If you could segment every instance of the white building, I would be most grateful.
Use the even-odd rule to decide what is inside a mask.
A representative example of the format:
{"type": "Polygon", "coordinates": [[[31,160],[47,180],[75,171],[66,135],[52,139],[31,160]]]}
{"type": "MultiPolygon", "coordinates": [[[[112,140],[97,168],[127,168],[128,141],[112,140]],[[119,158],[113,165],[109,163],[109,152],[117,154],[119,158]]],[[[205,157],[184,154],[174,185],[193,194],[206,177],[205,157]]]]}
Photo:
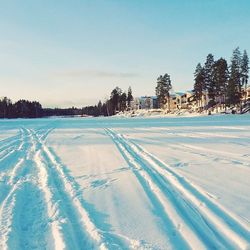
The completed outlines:
{"type": "Polygon", "coordinates": [[[131,103],[131,108],[132,110],[145,109],[151,109],[158,108],[158,104],[157,97],[155,96],[144,96],[135,98],[134,99],[131,103]]]}

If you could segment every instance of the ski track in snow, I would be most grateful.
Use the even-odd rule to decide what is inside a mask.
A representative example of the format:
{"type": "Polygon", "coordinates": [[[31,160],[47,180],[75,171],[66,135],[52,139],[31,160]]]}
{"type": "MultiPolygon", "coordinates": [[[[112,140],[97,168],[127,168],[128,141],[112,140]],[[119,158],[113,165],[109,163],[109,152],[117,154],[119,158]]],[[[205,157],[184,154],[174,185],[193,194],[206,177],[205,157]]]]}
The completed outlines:
{"type": "Polygon", "coordinates": [[[1,141],[4,144],[0,146],[0,186],[1,190],[0,201],[0,249],[112,249],[152,249],[149,245],[138,240],[129,238],[124,235],[99,230],[92,221],[91,214],[86,208],[77,184],[67,169],[60,161],[56,155],[45,143],[47,137],[54,128],[36,130],[21,128],[18,135],[7,138],[1,141]]]}
{"type": "Polygon", "coordinates": [[[37,135],[35,131],[28,129],[21,129],[18,136],[5,139],[6,144],[0,152],[4,155],[0,158],[1,170],[1,180],[0,185],[1,189],[0,210],[0,249],[62,249],[105,249],[107,248],[101,234],[92,222],[87,211],[84,208],[82,202],[78,196],[77,189],[74,182],[67,172],[63,168],[49,148],[43,143],[52,129],[46,131],[42,134],[37,135]]]}
{"type": "MultiPolygon", "coordinates": [[[[176,141],[174,145],[168,145],[168,148],[177,151],[188,153],[192,155],[197,155],[201,157],[205,158],[211,161],[212,160],[216,162],[227,163],[235,164],[240,167],[246,168],[250,168],[250,164],[248,160],[247,162],[246,159],[249,155],[247,154],[241,155],[234,153],[230,153],[225,151],[213,149],[206,148],[199,145],[200,146],[191,145],[187,143],[178,143],[176,141]]],[[[196,137],[193,132],[191,136],[187,134],[181,133],[182,134],[176,133],[170,133],[176,136],[191,137],[196,137]]],[[[225,138],[223,134],[219,136],[225,138]]],[[[147,139],[150,140],[154,141],[154,139],[147,139]]],[[[205,133],[209,135],[211,134],[207,133],[205,133]]]]}
{"type": "MultiPolygon", "coordinates": [[[[150,249],[154,248],[142,241],[131,238],[113,231],[103,231],[94,224],[95,218],[88,209],[88,205],[85,201],[79,185],[71,175],[68,169],[51,148],[47,146],[46,140],[54,128],[49,126],[37,129],[20,128],[17,134],[1,140],[0,147],[0,249],[121,249],[150,249]]],[[[107,128],[105,132],[112,140],[125,160],[127,161],[129,168],[138,180],[157,215],[161,219],[164,234],[173,249],[250,249],[250,227],[249,223],[222,206],[215,197],[190,181],[153,154],[149,152],[130,138],[111,129],[107,128]]],[[[225,154],[212,149],[208,150],[204,148],[182,143],[178,143],[170,148],[201,156],[217,161],[231,162],[249,168],[249,164],[244,157],[236,154],[225,154]]]]}
{"type": "Polygon", "coordinates": [[[216,161],[224,163],[229,163],[236,164],[241,167],[249,168],[250,166],[250,165],[249,161],[245,161],[246,155],[240,156],[235,156],[234,154],[223,151],[219,151],[214,149],[210,149],[199,146],[197,146],[181,143],[177,143],[174,145],[169,146],[169,148],[176,150],[178,150],[191,154],[200,156],[210,160],[216,161]]]}
{"type": "Polygon", "coordinates": [[[195,249],[249,249],[250,235],[250,226],[235,215],[228,211],[203,190],[189,181],[152,154],[147,151],[121,134],[116,133],[111,129],[106,129],[106,133],[110,136],[138,179],[141,184],[143,180],[145,192],[153,196],[161,204],[167,218],[168,223],[172,222],[169,226],[174,225],[177,231],[190,248],[195,249]]]}

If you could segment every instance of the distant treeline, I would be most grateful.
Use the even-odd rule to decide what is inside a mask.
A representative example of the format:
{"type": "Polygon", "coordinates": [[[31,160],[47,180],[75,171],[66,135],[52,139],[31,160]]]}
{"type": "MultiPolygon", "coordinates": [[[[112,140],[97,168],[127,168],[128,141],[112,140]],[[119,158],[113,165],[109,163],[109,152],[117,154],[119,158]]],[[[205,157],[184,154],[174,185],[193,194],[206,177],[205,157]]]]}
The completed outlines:
{"type": "Polygon", "coordinates": [[[21,100],[18,101],[13,103],[9,98],[5,97],[1,99],[0,100],[0,118],[38,118],[52,116],[65,116],[82,115],[83,113],[82,109],[74,108],[76,107],[62,109],[58,108],[42,108],[42,106],[39,102],[35,101],[21,100]]]}
{"type": "Polygon", "coordinates": [[[104,102],[99,101],[97,105],[82,107],[84,108],[78,108],[74,107],[68,108],[43,108],[41,104],[36,101],[20,100],[16,102],[12,102],[9,98],[5,97],[0,100],[0,118],[37,118],[53,116],[110,116],[115,114],[116,112],[123,111],[129,107],[133,99],[131,87],[129,87],[128,92],[124,92],[117,86],[111,93],[110,98],[104,102]]]}
{"type": "MultiPolygon", "coordinates": [[[[204,94],[208,94],[209,99],[208,108],[220,104],[227,106],[241,106],[247,101],[244,97],[248,86],[249,70],[249,60],[246,50],[242,54],[238,47],[233,52],[229,67],[226,60],[222,58],[215,60],[213,55],[209,54],[204,65],[198,64],[195,71],[194,76],[193,96],[195,101],[203,105],[204,99],[204,94]]],[[[132,90],[129,86],[127,93],[117,86],[110,92],[110,98],[103,102],[99,101],[97,105],[88,106],[81,108],[42,108],[42,105],[38,102],[34,101],[20,100],[14,103],[7,97],[0,99],[0,118],[35,118],[53,116],[82,116],[86,115],[91,116],[112,116],[118,112],[131,109],[131,103],[133,100],[132,90]]],[[[169,74],[165,74],[157,77],[157,85],[155,91],[160,107],[164,109],[167,102],[170,110],[170,93],[172,90],[172,85],[169,74]]]]}
{"type": "Polygon", "coordinates": [[[83,115],[82,109],[80,108],[72,107],[70,108],[44,108],[43,111],[43,117],[58,116],[79,116],[83,115]]]}
{"type": "Polygon", "coordinates": [[[39,102],[33,101],[33,102],[25,100],[20,100],[14,103],[9,99],[9,98],[5,97],[1,99],[0,100],[0,118],[38,118],[43,116],[43,110],[42,106],[39,102]]]}
{"type": "Polygon", "coordinates": [[[76,107],[68,108],[42,108],[42,105],[38,102],[36,101],[20,100],[14,103],[9,99],[9,98],[5,97],[1,99],[0,100],[0,118],[37,118],[53,116],[74,116],[78,115],[80,116],[84,114],[83,109],[75,108],[76,107]]]}
{"type": "Polygon", "coordinates": [[[131,102],[133,99],[132,91],[131,87],[129,87],[127,93],[122,91],[122,89],[118,87],[117,87],[111,91],[110,98],[102,103],[100,100],[97,105],[84,107],[81,112],[86,115],[97,116],[110,116],[115,114],[118,112],[123,111],[130,108],[131,106],[131,102]]]}

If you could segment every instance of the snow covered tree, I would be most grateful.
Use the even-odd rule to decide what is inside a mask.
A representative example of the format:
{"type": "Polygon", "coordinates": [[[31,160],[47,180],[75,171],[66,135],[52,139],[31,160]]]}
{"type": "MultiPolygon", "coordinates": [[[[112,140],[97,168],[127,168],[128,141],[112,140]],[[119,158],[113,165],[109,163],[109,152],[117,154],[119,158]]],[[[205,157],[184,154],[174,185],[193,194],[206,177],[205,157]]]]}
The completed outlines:
{"type": "Polygon", "coordinates": [[[172,88],[170,76],[169,74],[165,74],[164,76],[160,75],[157,79],[156,94],[160,107],[163,108],[166,103],[167,101],[168,103],[168,108],[170,111],[170,91],[172,88]]]}

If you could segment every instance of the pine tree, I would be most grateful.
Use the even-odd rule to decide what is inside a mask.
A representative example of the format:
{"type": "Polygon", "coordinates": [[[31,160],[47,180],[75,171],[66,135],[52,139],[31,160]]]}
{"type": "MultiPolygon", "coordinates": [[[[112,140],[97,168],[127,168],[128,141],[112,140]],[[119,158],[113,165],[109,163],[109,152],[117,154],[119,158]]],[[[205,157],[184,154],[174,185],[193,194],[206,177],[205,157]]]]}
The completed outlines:
{"type": "Polygon", "coordinates": [[[120,110],[120,97],[122,93],[122,90],[118,87],[116,87],[111,93],[110,102],[112,106],[113,113],[116,113],[116,111],[120,110]]]}
{"type": "Polygon", "coordinates": [[[245,103],[246,101],[246,94],[248,82],[249,64],[249,60],[246,50],[244,50],[242,58],[241,67],[241,86],[244,87],[245,103]]]}
{"type": "Polygon", "coordinates": [[[110,116],[114,114],[113,103],[112,105],[111,99],[110,99],[106,101],[107,115],[108,116],[110,116]]]}
{"type": "Polygon", "coordinates": [[[163,77],[161,74],[157,79],[157,85],[155,90],[156,92],[156,96],[157,96],[160,107],[162,108],[166,101],[165,98],[165,94],[162,87],[163,77]]]}
{"type": "Polygon", "coordinates": [[[107,102],[108,101],[105,101],[102,106],[101,115],[105,116],[109,116],[108,115],[107,102]]]}
{"type": "Polygon", "coordinates": [[[233,52],[232,58],[231,59],[230,72],[230,76],[228,84],[227,93],[227,104],[230,105],[235,105],[240,104],[241,100],[241,66],[242,62],[241,53],[239,49],[239,47],[237,47],[233,52]]]}
{"type": "Polygon", "coordinates": [[[11,110],[13,105],[12,106],[12,102],[9,98],[5,97],[1,99],[0,102],[0,118],[10,118],[11,114],[11,110]]]}
{"type": "Polygon", "coordinates": [[[219,104],[225,103],[227,86],[229,76],[228,65],[227,67],[227,62],[225,59],[221,58],[215,62],[214,65],[213,75],[214,89],[215,98],[216,102],[219,102],[219,104]]]}
{"type": "Polygon", "coordinates": [[[208,95],[211,101],[212,100],[214,103],[215,95],[215,87],[213,79],[214,78],[213,73],[214,75],[213,69],[214,71],[214,56],[212,54],[208,54],[204,67],[205,81],[205,89],[203,89],[208,91],[208,95]]]}
{"type": "Polygon", "coordinates": [[[99,99],[99,101],[97,106],[99,115],[103,114],[102,113],[102,106],[103,106],[101,101],[99,99]]]}
{"type": "Polygon", "coordinates": [[[128,106],[130,109],[131,105],[131,101],[133,100],[132,90],[131,87],[128,88],[127,99],[128,106]]]}
{"type": "Polygon", "coordinates": [[[127,94],[124,92],[123,92],[120,97],[120,101],[119,99],[120,105],[120,110],[122,111],[126,110],[127,104],[126,106],[127,98],[127,94]]]}
{"type": "Polygon", "coordinates": [[[200,63],[198,63],[198,64],[195,71],[194,76],[194,86],[193,93],[194,91],[194,96],[197,102],[199,102],[201,105],[202,107],[202,98],[203,92],[205,89],[205,71],[203,67],[202,67],[200,63]]]}
{"type": "Polygon", "coordinates": [[[163,108],[166,103],[167,100],[168,102],[168,108],[170,111],[170,91],[172,88],[170,76],[169,74],[165,74],[164,76],[160,75],[157,79],[156,94],[157,97],[161,108],[163,108]]]}

